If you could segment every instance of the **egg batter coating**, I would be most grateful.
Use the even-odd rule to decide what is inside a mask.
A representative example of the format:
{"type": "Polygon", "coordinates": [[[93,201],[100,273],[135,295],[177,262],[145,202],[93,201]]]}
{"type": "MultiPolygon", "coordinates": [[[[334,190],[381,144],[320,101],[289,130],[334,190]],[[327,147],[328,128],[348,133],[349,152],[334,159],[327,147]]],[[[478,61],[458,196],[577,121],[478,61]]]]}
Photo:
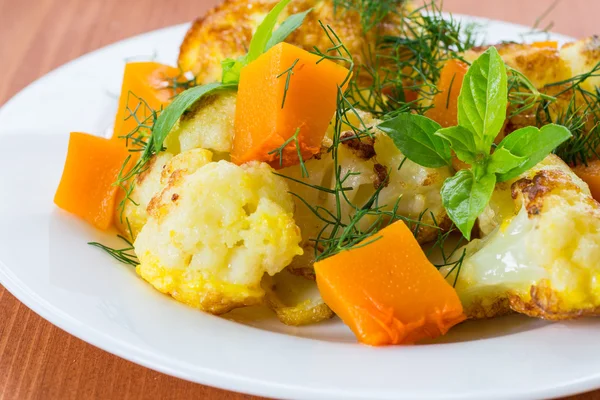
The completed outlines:
{"type": "MultiPolygon", "coordinates": [[[[178,62],[182,71],[192,71],[200,85],[221,80],[221,61],[227,58],[236,58],[246,54],[253,34],[268,12],[277,4],[279,0],[225,0],[222,4],[212,9],[204,16],[197,19],[187,33],[181,46],[178,62]]],[[[404,2],[399,0],[395,6],[377,26],[365,33],[361,23],[361,17],[358,12],[335,6],[332,0],[297,0],[290,3],[281,15],[280,22],[289,16],[312,8],[303,25],[285,40],[308,51],[314,51],[315,46],[323,51],[331,47],[331,43],[325,34],[319,22],[331,26],[349,50],[358,65],[367,61],[365,54],[374,49],[378,35],[391,35],[402,22],[401,15],[406,12],[404,2]]]]}
{"type": "Polygon", "coordinates": [[[490,232],[482,239],[476,239],[466,246],[467,256],[460,269],[456,268],[448,277],[450,282],[456,281],[456,289],[462,301],[467,315],[472,318],[492,317],[514,311],[531,316],[554,320],[568,319],[590,315],[600,315],[600,204],[593,199],[586,184],[578,178],[564,162],[554,155],[550,155],[534,168],[512,181],[498,184],[491,202],[480,221],[484,234],[490,232]]]}
{"type": "Polygon", "coordinates": [[[264,274],[273,275],[284,269],[296,255],[303,254],[299,244],[300,232],[293,219],[293,203],[285,181],[275,175],[267,164],[254,162],[239,166],[223,161],[209,163],[190,174],[182,174],[178,169],[172,173],[166,186],[148,205],[149,219],[135,240],[135,250],[141,264],[137,267],[138,274],[159,290],[190,306],[215,314],[221,314],[235,308],[262,303],[265,295],[261,282],[264,274]]]}

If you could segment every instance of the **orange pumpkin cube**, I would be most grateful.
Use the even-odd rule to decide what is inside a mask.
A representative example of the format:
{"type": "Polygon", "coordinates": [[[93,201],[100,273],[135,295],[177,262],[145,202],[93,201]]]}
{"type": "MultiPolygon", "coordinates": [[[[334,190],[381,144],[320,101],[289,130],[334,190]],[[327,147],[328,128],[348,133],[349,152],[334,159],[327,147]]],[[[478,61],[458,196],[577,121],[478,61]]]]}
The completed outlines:
{"type": "Polygon", "coordinates": [[[130,153],[122,144],[115,141],[83,133],[73,132],[70,136],[67,157],[60,183],[54,198],[55,204],[62,209],[78,216],[100,229],[105,230],[112,226],[115,206],[115,200],[118,188],[114,183],[116,181],[126,159],[130,153]]]}
{"type": "Polygon", "coordinates": [[[337,107],[338,87],[343,84],[349,73],[347,69],[329,60],[320,61],[320,57],[287,43],[280,43],[242,69],[238,92],[235,121],[235,134],[231,155],[233,163],[240,164],[253,160],[268,162],[275,168],[285,167],[299,163],[295,140],[285,147],[280,161],[279,154],[273,151],[280,147],[298,131],[298,140],[303,159],[307,159],[320,152],[321,144],[337,107]]]}
{"type": "Polygon", "coordinates": [[[600,160],[591,160],[593,161],[588,161],[588,165],[580,165],[573,168],[574,173],[585,182],[588,184],[590,191],[592,195],[595,200],[600,201],[600,160]]]}
{"type": "Polygon", "coordinates": [[[411,344],[423,339],[432,338],[445,334],[451,327],[466,319],[461,303],[455,290],[429,261],[410,230],[403,221],[397,221],[355,247],[314,264],[318,287],[325,302],[352,330],[360,342],[371,345],[411,344]]]}
{"type": "MultiPolygon", "coordinates": [[[[179,69],[154,62],[134,62],[126,64],[113,133],[113,139],[123,140],[123,137],[134,131],[139,124],[151,125],[153,121],[153,112],[158,112],[172,100],[181,90],[176,90],[171,87],[170,80],[176,79],[181,75],[179,69]]],[[[149,130],[144,128],[145,133],[149,134],[149,130]]]]}
{"type": "Polygon", "coordinates": [[[458,125],[458,99],[464,78],[468,69],[468,65],[461,61],[452,59],[447,61],[442,70],[437,87],[439,91],[434,97],[432,102],[433,108],[427,110],[425,114],[428,118],[432,119],[438,123],[443,127],[449,127],[458,125]]]}

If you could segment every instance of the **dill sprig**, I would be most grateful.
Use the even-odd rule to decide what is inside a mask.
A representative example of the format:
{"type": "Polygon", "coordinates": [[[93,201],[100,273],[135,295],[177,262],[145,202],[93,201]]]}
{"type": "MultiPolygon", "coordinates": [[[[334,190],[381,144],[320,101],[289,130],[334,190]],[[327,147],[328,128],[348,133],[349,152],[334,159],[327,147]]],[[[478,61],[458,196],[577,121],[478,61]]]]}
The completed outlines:
{"type": "Polygon", "coordinates": [[[445,18],[439,5],[434,1],[430,1],[417,8],[398,16],[397,34],[380,36],[374,49],[368,49],[367,60],[363,65],[358,66],[357,73],[363,79],[352,82],[351,98],[363,109],[381,118],[390,113],[404,112],[413,110],[422,115],[430,106],[428,101],[438,92],[437,85],[444,62],[450,59],[462,59],[461,53],[477,45],[473,32],[476,28],[474,24],[464,25],[450,16],[445,18]],[[371,82],[365,87],[364,81],[371,82]]]}
{"type": "Polygon", "coordinates": [[[508,92],[509,112],[508,119],[520,114],[526,113],[542,104],[556,101],[556,97],[540,92],[525,75],[513,68],[507,66],[508,84],[508,92]]]}
{"type": "Polygon", "coordinates": [[[397,13],[398,8],[402,6],[405,1],[403,0],[334,0],[334,13],[337,13],[339,9],[354,11],[359,14],[362,28],[364,33],[366,33],[370,31],[380,23],[391,13],[397,13]]]}
{"type": "Polygon", "coordinates": [[[301,168],[302,178],[308,178],[309,176],[304,160],[301,153],[301,149],[299,141],[300,128],[297,128],[294,134],[289,138],[278,148],[273,150],[268,153],[269,155],[276,154],[279,161],[279,166],[282,167],[283,165],[283,153],[286,147],[294,142],[295,149],[296,149],[299,162],[301,168]]]}
{"type": "Polygon", "coordinates": [[[584,86],[584,82],[591,78],[600,77],[600,61],[588,72],[576,75],[568,79],[546,85],[538,91],[527,80],[518,72],[511,70],[509,76],[509,118],[522,113],[533,114],[536,120],[535,124],[540,127],[552,123],[565,126],[572,132],[573,138],[564,143],[555,150],[555,154],[572,166],[582,164],[587,165],[588,160],[599,157],[598,150],[600,146],[600,92],[599,88],[589,89],[584,86]]]}
{"type": "Polygon", "coordinates": [[[112,184],[120,188],[125,194],[119,203],[118,207],[121,223],[125,206],[128,201],[136,205],[138,204],[130,197],[134,190],[136,181],[134,178],[146,170],[148,162],[154,154],[154,146],[151,145],[152,139],[152,130],[158,118],[159,114],[162,110],[156,111],[143,99],[130,92],[129,95],[134,97],[138,100],[137,104],[134,108],[130,108],[128,100],[127,107],[127,113],[126,120],[131,118],[136,121],[136,127],[125,135],[119,137],[125,140],[131,154],[125,159],[120,170],[116,182],[112,184]],[[134,164],[134,154],[141,154],[134,164]],[[138,114],[140,108],[144,111],[141,118],[138,114]]]}
{"type": "MultiPolygon", "coordinates": [[[[401,216],[398,211],[401,197],[398,198],[391,208],[380,202],[380,194],[386,185],[384,181],[376,187],[365,202],[361,204],[354,204],[349,193],[356,189],[348,184],[349,180],[361,173],[350,170],[344,171],[339,159],[339,147],[346,141],[373,138],[373,128],[366,125],[356,107],[354,100],[349,95],[351,89],[345,89],[353,76],[356,67],[352,55],[332,28],[321,23],[321,28],[331,43],[331,47],[324,50],[315,47],[312,52],[320,57],[319,62],[329,60],[345,64],[349,72],[343,82],[338,85],[337,94],[337,105],[334,120],[332,143],[327,150],[327,155],[331,157],[333,162],[332,188],[314,185],[307,181],[280,174],[278,175],[321,193],[330,199],[333,205],[331,209],[318,205],[311,204],[296,193],[290,193],[324,223],[319,232],[308,240],[312,243],[317,261],[330,257],[344,250],[368,245],[379,239],[378,232],[389,224],[398,220],[403,220],[413,229],[416,236],[421,227],[429,226],[422,221],[423,213],[417,220],[401,216]]],[[[387,171],[388,178],[392,171],[387,171]]]]}
{"type": "MultiPolygon", "coordinates": [[[[457,231],[459,233],[458,229],[454,227],[452,229],[445,231],[440,228],[437,231],[437,236],[435,241],[431,244],[426,252],[427,257],[431,257],[434,253],[440,257],[442,262],[434,263],[434,266],[439,269],[448,268],[445,278],[448,278],[455,270],[457,272],[452,285],[455,287],[463,264],[466,257],[466,249],[461,247],[468,241],[461,235],[456,235],[457,231]],[[453,247],[448,248],[448,241],[454,237],[459,237],[453,247]]],[[[431,218],[435,226],[439,226],[434,214],[430,213],[431,218]]]]}
{"type": "Polygon", "coordinates": [[[285,105],[285,103],[289,89],[291,78],[294,74],[294,69],[297,64],[299,61],[299,59],[296,59],[289,68],[288,68],[276,77],[278,79],[285,75],[286,77],[284,91],[281,108],[283,109],[285,105]]]}
{"type": "Polygon", "coordinates": [[[574,76],[569,79],[551,84],[546,86],[546,90],[559,90],[554,97],[559,98],[569,96],[567,107],[557,112],[553,119],[553,104],[545,103],[538,114],[538,120],[542,121],[546,120],[563,125],[571,130],[573,138],[559,147],[554,153],[573,166],[580,164],[587,165],[588,160],[594,158],[600,158],[598,152],[600,145],[600,88],[596,87],[592,90],[585,88],[584,83],[587,79],[600,77],[600,61],[588,72],[574,76]]]}
{"type": "Polygon", "coordinates": [[[128,218],[126,221],[130,238],[126,238],[126,237],[120,234],[116,236],[121,240],[126,243],[126,247],[118,249],[109,247],[98,242],[88,242],[88,246],[89,245],[99,248],[107,253],[112,257],[121,263],[136,267],[140,264],[138,259],[135,253],[135,249],[133,243],[133,236],[130,224],[128,218]]]}

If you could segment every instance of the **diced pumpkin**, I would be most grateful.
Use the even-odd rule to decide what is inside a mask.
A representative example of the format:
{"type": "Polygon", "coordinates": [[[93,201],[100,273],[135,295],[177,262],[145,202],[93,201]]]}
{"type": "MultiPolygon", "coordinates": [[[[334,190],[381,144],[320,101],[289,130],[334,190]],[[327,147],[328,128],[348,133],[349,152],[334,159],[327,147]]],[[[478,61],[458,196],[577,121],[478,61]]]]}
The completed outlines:
{"type": "Polygon", "coordinates": [[[278,153],[273,151],[279,148],[298,131],[298,140],[302,157],[306,159],[320,152],[322,141],[335,112],[337,105],[338,86],[342,85],[348,74],[347,69],[329,60],[319,61],[320,57],[287,43],[280,43],[242,69],[237,98],[235,122],[235,133],[231,155],[233,163],[240,164],[254,160],[268,162],[275,168],[291,166],[299,162],[294,139],[283,150],[281,160],[278,153]]]}
{"type": "Polygon", "coordinates": [[[428,117],[439,123],[443,127],[449,127],[458,125],[457,116],[458,98],[462,85],[464,77],[468,69],[468,65],[461,61],[452,59],[446,62],[442,69],[437,87],[439,91],[434,97],[432,103],[433,107],[424,114],[428,117]]]}
{"type": "Polygon", "coordinates": [[[106,230],[112,225],[114,213],[115,201],[118,187],[113,185],[117,179],[124,162],[130,153],[120,142],[83,133],[73,132],[70,136],[67,156],[61,180],[54,198],[55,204],[62,209],[78,216],[100,229],[106,230]]]}
{"type": "Polygon", "coordinates": [[[169,87],[169,80],[177,79],[181,74],[177,68],[154,62],[134,62],[126,64],[123,79],[122,87],[113,132],[113,139],[124,140],[122,137],[132,132],[141,121],[151,125],[153,111],[159,111],[164,108],[179,91],[169,87]]]}
{"type": "Polygon", "coordinates": [[[410,230],[403,221],[397,221],[355,247],[314,264],[318,287],[325,302],[352,330],[360,342],[371,345],[411,344],[423,339],[432,338],[445,334],[451,327],[465,319],[461,303],[456,292],[427,258],[410,230]]]}
{"type": "Polygon", "coordinates": [[[578,166],[572,169],[576,175],[580,177],[584,181],[588,184],[592,195],[595,200],[600,201],[600,160],[592,160],[594,161],[589,161],[587,166],[583,165],[578,166]]]}
{"type": "Polygon", "coordinates": [[[541,48],[552,48],[557,49],[558,47],[558,42],[556,41],[539,41],[531,44],[532,47],[541,48]]]}

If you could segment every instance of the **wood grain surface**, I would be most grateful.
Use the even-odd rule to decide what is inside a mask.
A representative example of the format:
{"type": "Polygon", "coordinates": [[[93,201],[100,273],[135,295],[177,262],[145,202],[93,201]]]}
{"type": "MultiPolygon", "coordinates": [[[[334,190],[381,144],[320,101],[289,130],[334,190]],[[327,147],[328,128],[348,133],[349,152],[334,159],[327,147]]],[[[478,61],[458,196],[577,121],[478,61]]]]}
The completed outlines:
{"type": "MultiPolygon", "coordinates": [[[[0,286],[0,399],[132,399],[145,398],[168,399],[186,398],[207,399],[251,399],[254,397],[224,391],[187,382],[158,373],[116,357],[81,341],[45,321],[31,311],[0,286]]],[[[0,0],[0,105],[29,83],[62,64],[92,50],[136,34],[191,20],[216,4],[217,0],[0,0]]],[[[444,8],[449,11],[499,19],[531,25],[555,0],[445,0],[444,8]]],[[[543,26],[554,20],[554,31],[579,37],[597,33],[597,16],[600,12],[600,0],[561,0],[544,21],[543,26]]],[[[571,398],[584,399],[600,399],[600,391],[571,398]]]]}

